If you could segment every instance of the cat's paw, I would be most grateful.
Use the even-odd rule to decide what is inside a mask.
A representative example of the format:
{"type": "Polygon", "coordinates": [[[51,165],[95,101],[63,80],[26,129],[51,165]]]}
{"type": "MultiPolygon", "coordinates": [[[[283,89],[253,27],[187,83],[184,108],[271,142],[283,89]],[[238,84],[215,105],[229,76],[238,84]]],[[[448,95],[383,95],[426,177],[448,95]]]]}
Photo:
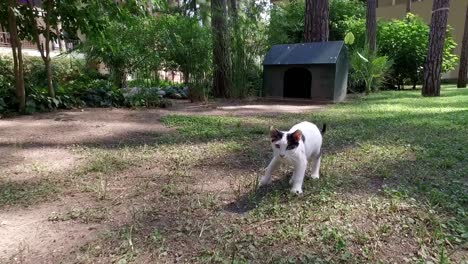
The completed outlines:
{"type": "Polygon", "coordinates": [[[298,195],[302,194],[302,189],[300,188],[293,187],[290,192],[294,194],[298,195]]]}
{"type": "Polygon", "coordinates": [[[293,184],[293,180],[292,176],[289,180],[289,184],[292,185],[293,184]]]}
{"type": "Polygon", "coordinates": [[[263,176],[260,180],[260,181],[259,185],[261,186],[268,185],[271,181],[271,177],[265,176],[263,176]]]}
{"type": "Polygon", "coordinates": [[[318,174],[316,175],[311,175],[310,178],[315,180],[319,179],[319,175],[318,174]]]}

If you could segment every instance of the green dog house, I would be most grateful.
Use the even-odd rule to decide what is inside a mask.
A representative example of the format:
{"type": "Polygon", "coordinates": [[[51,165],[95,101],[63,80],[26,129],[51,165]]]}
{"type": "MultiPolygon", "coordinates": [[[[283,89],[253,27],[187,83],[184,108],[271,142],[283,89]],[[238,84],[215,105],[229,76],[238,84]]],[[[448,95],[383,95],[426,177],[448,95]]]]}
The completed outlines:
{"type": "Polygon", "coordinates": [[[343,41],[331,41],[327,42],[322,42],[278,45],[273,46],[267,54],[263,63],[263,88],[266,96],[274,98],[296,98],[309,99],[319,102],[340,102],[345,99],[347,90],[348,68],[348,61],[346,51],[346,47],[343,41]]]}

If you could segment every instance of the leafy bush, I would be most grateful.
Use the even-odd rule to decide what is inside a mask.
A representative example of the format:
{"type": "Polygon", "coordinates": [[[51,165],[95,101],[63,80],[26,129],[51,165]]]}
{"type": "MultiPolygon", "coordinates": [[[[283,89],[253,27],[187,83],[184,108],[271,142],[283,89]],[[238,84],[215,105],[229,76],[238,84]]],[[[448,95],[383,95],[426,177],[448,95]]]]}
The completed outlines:
{"type": "MultiPolygon", "coordinates": [[[[408,13],[407,18],[400,20],[396,19],[388,21],[384,20],[378,21],[377,30],[377,46],[379,55],[383,56],[387,56],[394,61],[393,65],[391,69],[391,74],[388,80],[390,84],[401,86],[406,82],[410,82],[414,85],[421,81],[423,73],[423,68],[427,55],[429,35],[429,27],[420,17],[408,13]]],[[[365,46],[365,18],[348,22],[348,32],[352,32],[354,36],[354,44],[350,46],[350,50],[358,50],[365,46]]],[[[445,42],[442,71],[447,72],[451,70],[456,66],[457,56],[453,54],[453,50],[456,45],[449,29],[445,42]]]]}
{"type": "MultiPolygon", "coordinates": [[[[408,81],[415,86],[419,82],[421,82],[423,74],[423,67],[427,55],[429,35],[429,26],[419,17],[412,14],[408,14],[406,19],[383,22],[380,31],[378,38],[379,53],[384,54],[390,57],[394,60],[394,64],[392,78],[394,83],[399,86],[408,81]]],[[[453,70],[457,62],[457,56],[452,52],[456,45],[449,29],[445,42],[443,58],[442,72],[453,70]]]]}
{"type": "Polygon", "coordinates": [[[12,62],[11,58],[7,57],[0,57],[0,113],[10,111],[8,110],[16,109],[16,99],[14,87],[14,83],[15,81],[13,76],[12,67],[12,62]]]}
{"type": "Polygon", "coordinates": [[[177,15],[163,15],[155,19],[152,31],[156,33],[158,45],[163,61],[163,65],[165,69],[179,70],[183,72],[186,84],[190,84],[190,87],[197,87],[199,84],[208,82],[211,74],[212,60],[212,39],[209,27],[201,26],[197,19],[185,16],[177,15]]]}
{"type": "MultiPolygon", "coordinates": [[[[59,56],[52,59],[51,66],[52,64],[54,90],[57,90],[62,85],[66,84],[71,81],[80,78],[84,75],[88,74],[89,70],[85,66],[85,61],[82,59],[78,59],[74,58],[70,55],[66,56],[59,56]]],[[[47,80],[45,67],[41,58],[37,57],[24,57],[24,63],[26,92],[33,93],[44,90],[45,92],[47,85],[47,80]]]]}
{"type": "Polygon", "coordinates": [[[168,93],[156,87],[145,87],[143,88],[135,87],[132,88],[125,88],[123,94],[127,105],[134,107],[167,107],[172,105],[171,101],[168,100],[162,97],[168,93]]]}
{"type": "Polygon", "coordinates": [[[48,111],[56,109],[70,109],[76,107],[84,106],[84,102],[77,98],[65,95],[58,95],[54,98],[50,97],[45,94],[33,94],[28,96],[26,104],[26,112],[28,113],[41,112],[48,111]]]}
{"type": "Polygon", "coordinates": [[[59,92],[64,95],[69,95],[79,99],[83,101],[86,106],[95,107],[112,107],[123,106],[125,102],[123,95],[122,90],[118,88],[110,81],[102,79],[93,79],[91,80],[85,77],[84,78],[71,82],[59,92]]]}

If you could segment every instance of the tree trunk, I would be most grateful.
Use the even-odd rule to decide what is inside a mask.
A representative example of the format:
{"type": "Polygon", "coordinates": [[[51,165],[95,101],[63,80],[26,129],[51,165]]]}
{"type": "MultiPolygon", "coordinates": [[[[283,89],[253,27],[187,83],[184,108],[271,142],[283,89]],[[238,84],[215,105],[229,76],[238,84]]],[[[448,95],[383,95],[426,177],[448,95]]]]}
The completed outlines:
{"type": "Polygon", "coordinates": [[[367,0],[366,24],[366,39],[369,49],[372,53],[376,50],[376,33],[377,29],[376,20],[376,0],[367,0]]]}
{"type": "Polygon", "coordinates": [[[50,52],[50,27],[51,27],[50,23],[51,15],[50,13],[52,9],[51,4],[52,4],[52,0],[48,0],[46,5],[47,11],[47,12],[44,18],[45,18],[46,25],[45,38],[45,45],[44,43],[46,56],[45,59],[45,63],[47,78],[49,96],[51,97],[55,97],[55,91],[53,86],[52,75],[51,63],[50,52]]]}
{"type": "Polygon", "coordinates": [[[48,93],[50,97],[55,97],[55,91],[53,87],[52,76],[51,64],[50,53],[50,18],[51,4],[51,0],[46,2],[46,12],[43,17],[46,24],[45,32],[44,37],[46,42],[41,45],[41,44],[37,21],[34,12],[34,5],[32,0],[27,1],[29,9],[28,13],[30,20],[35,22],[35,24],[32,28],[33,32],[33,37],[35,44],[36,42],[37,47],[45,66],[46,72],[48,89],[48,93]]]}
{"type": "Polygon", "coordinates": [[[198,13],[197,15],[197,1],[195,0],[191,0],[191,8],[193,12],[194,17],[197,17],[198,13]]]}
{"type": "Polygon", "coordinates": [[[114,83],[117,87],[122,88],[126,88],[128,84],[127,83],[127,70],[125,69],[114,69],[114,83]]]}
{"type": "Polygon", "coordinates": [[[25,113],[26,100],[24,80],[24,76],[23,61],[21,43],[18,34],[16,21],[16,17],[13,10],[16,6],[16,0],[9,0],[8,5],[8,19],[10,35],[10,43],[12,48],[14,67],[15,83],[17,99],[19,103],[19,113],[25,113]]]}
{"type": "Polygon", "coordinates": [[[329,33],[329,0],[306,0],[305,22],[304,25],[304,42],[315,42],[328,41],[329,33]]]}
{"type": "Polygon", "coordinates": [[[66,51],[66,46],[65,41],[62,37],[62,24],[59,20],[57,23],[57,33],[56,33],[58,37],[58,41],[59,47],[60,52],[62,53],[66,51]]]}
{"type": "Polygon", "coordinates": [[[188,85],[190,81],[190,75],[188,71],[187,70],[184,70],[183,72],[182,70],[184,82],[185,85],[188,85]]]}
{"type": "Polygon", "coordinates": [[[468,61],[468,4],[467,6],[466,15],[465,19],[464,34],[463,36],[460,61],[458,78],[457,85],[458,88],[466,88],[467,84],[468,61]]]}
{"type": "Polygon", "coordinates": [[[231,65],[229,43],[229,36],[227,28],[227,19],[226,0],[214,0],[211,2],[212,20],[213,42],[213,89],[215,97],[229,97],[231,88],[231,65]]]}
{"type": "Polygon", "coordinates": [[[428,54],[424,68],[424,77],[422,91],[422,96],[440,96],[441,73],[442,61],[445,37],[446,35],[447,21],[449,10],[450,0],[434,0],[433,7],[430,30],[428,54]]]}
{"type": "Polygon", "coordinates": [[[411,13],[412,5],[412,0],[407,0],[406,7],[406,13],[411,13]]]}

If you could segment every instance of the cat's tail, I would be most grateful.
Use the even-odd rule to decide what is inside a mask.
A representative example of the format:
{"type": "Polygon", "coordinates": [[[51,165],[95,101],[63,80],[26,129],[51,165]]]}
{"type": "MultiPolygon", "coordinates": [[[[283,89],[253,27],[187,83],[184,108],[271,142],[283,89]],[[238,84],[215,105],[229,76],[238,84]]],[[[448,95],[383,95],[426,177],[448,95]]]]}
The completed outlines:
{"type": "Polygon", "coordinates": [[[322,135],[324,135],[326,131],[326,123],[324,123],[321,131],[320,131],[322,135]]]}

